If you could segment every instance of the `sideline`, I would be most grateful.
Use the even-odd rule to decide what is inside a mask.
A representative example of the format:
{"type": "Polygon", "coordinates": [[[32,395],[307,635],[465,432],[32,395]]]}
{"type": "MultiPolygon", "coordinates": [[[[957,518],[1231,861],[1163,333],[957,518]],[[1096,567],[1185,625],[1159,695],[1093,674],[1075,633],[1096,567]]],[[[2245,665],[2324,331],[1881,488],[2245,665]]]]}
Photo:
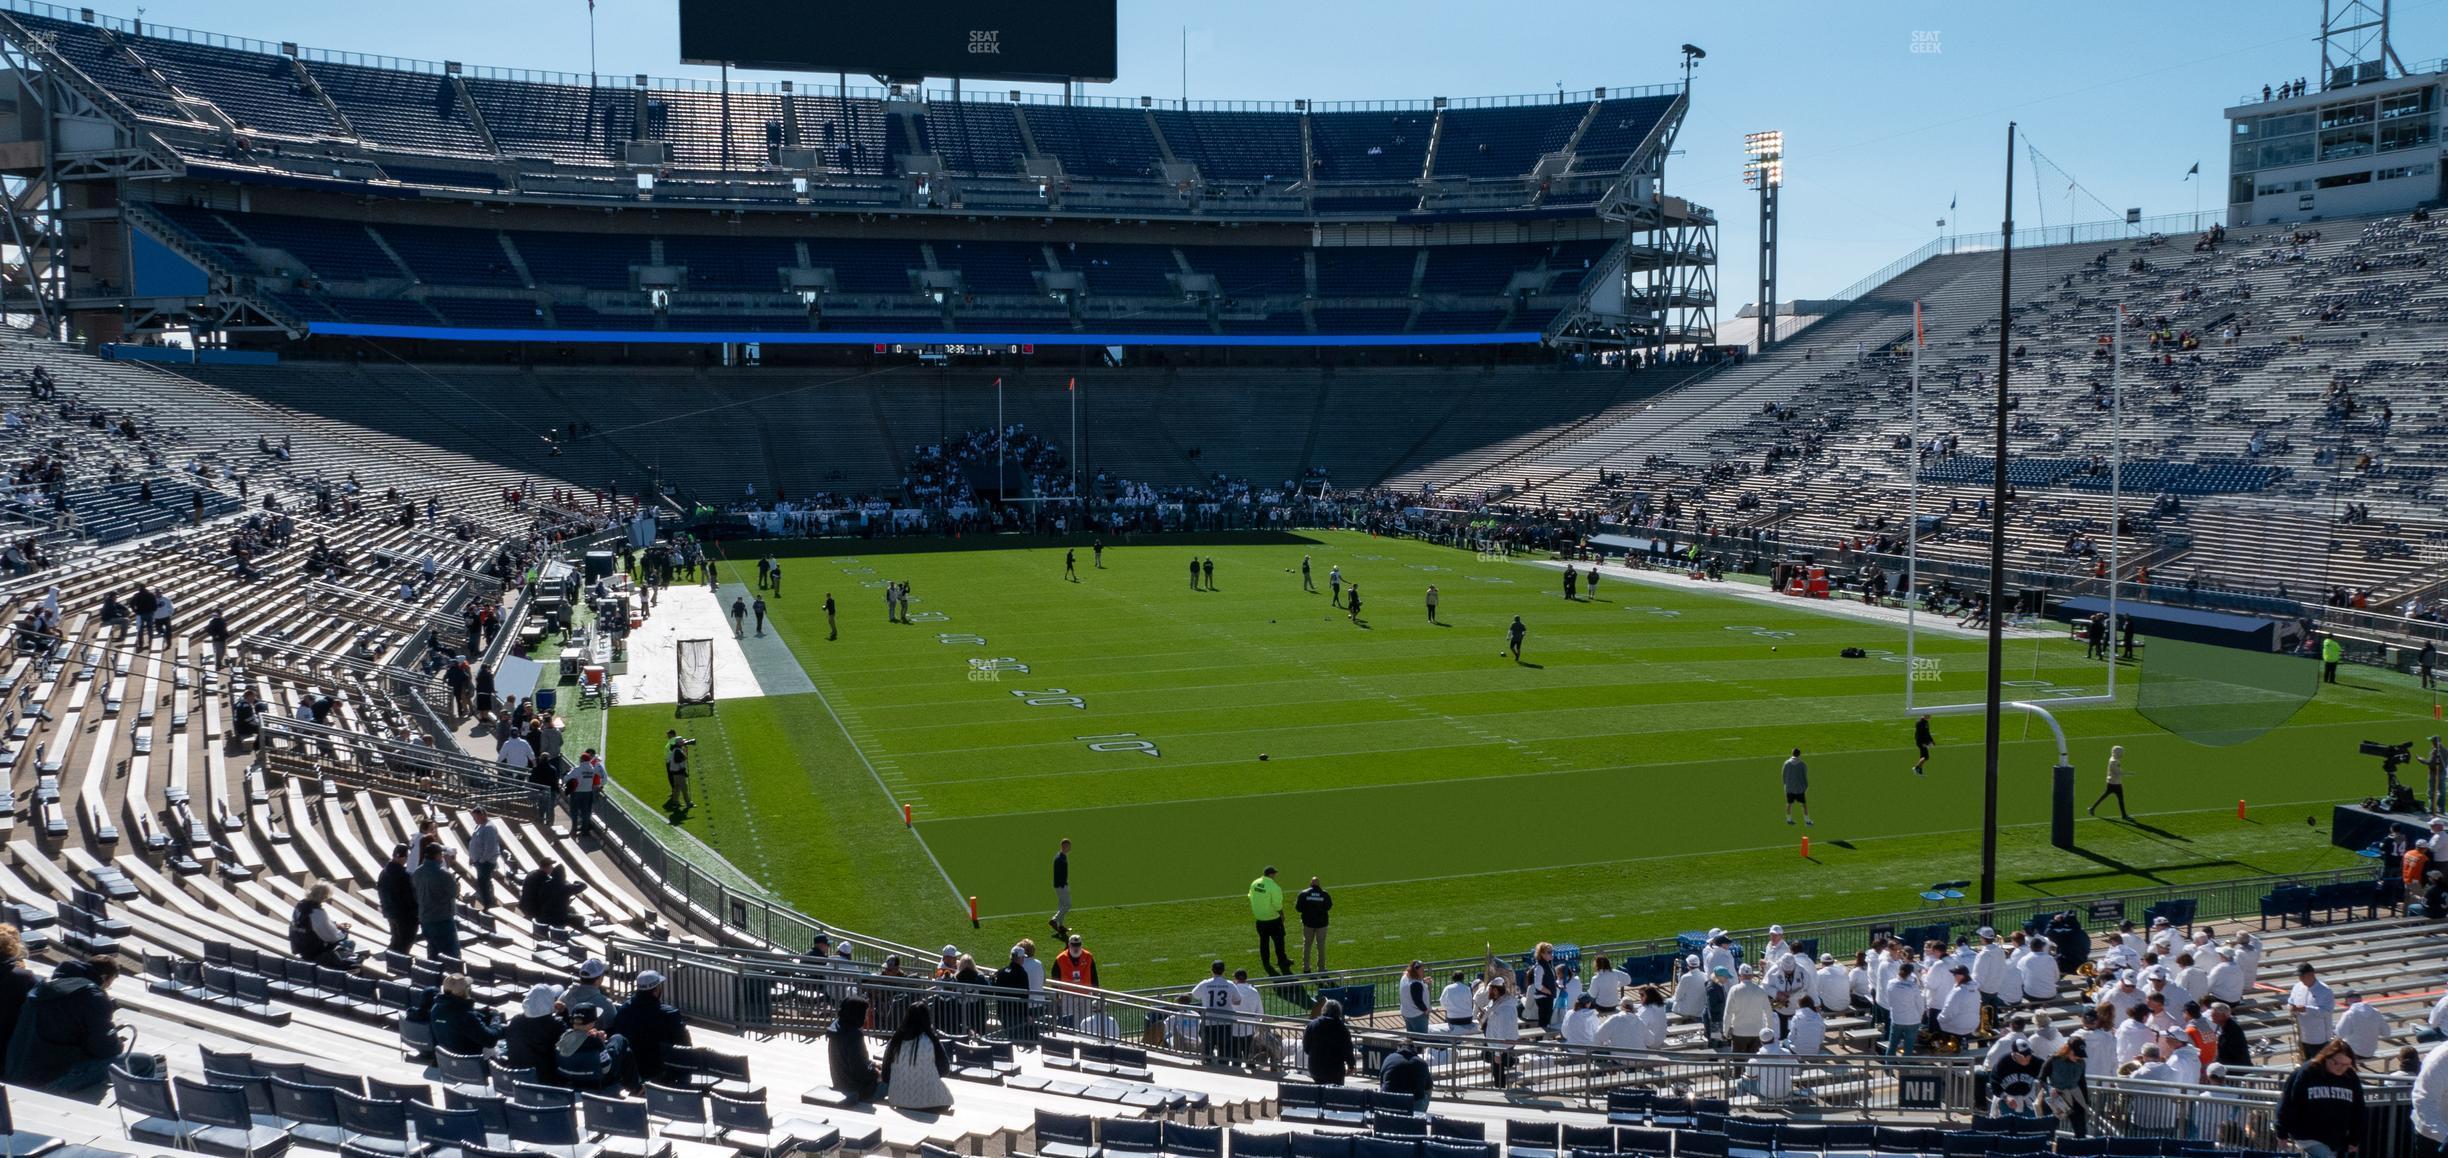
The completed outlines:
{"type": "MultiPolygon", "coordinates": [[[[1845,598],[1798,599],[1775,592],[1763,585],[1723,581],[1693,580],[1680,571],[1653,569],[1636,570],[1615,565],[1601,565],[1597,568],[1605,581],[1619,580],[1774,605],[1778,608],[1870,622],[1903,629],[1908,619],[1904,609],[1862,604],[1845,598]]],[[[1962,639],[1986,639],[1986,630],[1955,627],[1953,615],[1927,614],[1917,617],[1912,630],[1962,639]]],[[[2062,637],[2062,629],[2019,627],[2009,624],[2003,633],[2007,638],[2046,639],[2062,637]]],[[[1568,565],[1580,570],[1590,565],[1551,560],[1525,560],[1529,565],[1559,572],[1568,565]]]]}

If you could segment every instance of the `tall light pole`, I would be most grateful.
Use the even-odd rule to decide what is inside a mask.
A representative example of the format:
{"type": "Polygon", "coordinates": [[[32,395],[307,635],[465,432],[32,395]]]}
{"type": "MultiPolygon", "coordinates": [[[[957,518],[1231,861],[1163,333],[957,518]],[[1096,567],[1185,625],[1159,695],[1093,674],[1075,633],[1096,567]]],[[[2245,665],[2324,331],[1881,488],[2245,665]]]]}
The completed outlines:
{"type": "Polygon", "coordinates": [[[1758,191],[1760,198],[1758,294],[1758,347],[1763,353],[1775,342],[1774,321],[1777,297],[1777,253],[1778,193],[1782,183],[1782,161],[1783,141],[1781,131],[1771,130],[1746,134],[1744,138],[1744,184],[1758,191]]]}
{"type": "Polygon", "coordinates": [[[1984,715],[1984,785],[1979,903],[1985,917],[1995,903],[1997,882],[1999,779],[2003,662],[2002,625],[2005,611],[2006,511],[2008,500],[2008,447],[2012,324],[2013,154],[2017,129],[2010,121],[2007,134],[2004,213],[2001,228],[2001,267],[1998,360],[1993,403],[1993,461],[1990,521],[1986,695],[1984,715]]]}

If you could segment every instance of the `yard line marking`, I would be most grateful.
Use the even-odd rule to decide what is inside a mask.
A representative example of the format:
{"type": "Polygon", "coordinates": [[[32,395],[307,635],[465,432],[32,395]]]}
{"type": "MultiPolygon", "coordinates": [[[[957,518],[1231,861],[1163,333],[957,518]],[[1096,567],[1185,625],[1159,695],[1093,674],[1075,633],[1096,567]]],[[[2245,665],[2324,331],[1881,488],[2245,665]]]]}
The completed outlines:
{"type": "MultiPolygon", "coordinates": [[[[829,716],[851,744],[853,750],[896,812],[901,810],[901,802],[886,783],[865,751],[854,739],[822,686],[827,681],[812,681],[812,690],[829,716]]],[[[909,831],[945,883],[952,896],[957,910],[965,915],[967,911],[966,899],[918,830],[912,824],[909,831]]]]}
{"type": "MultiPolygon", "coordinates": [[[[1288,795],[1327,791],[1356,791],[1390,787],[1393,783],[1425,785],[1458,782],[1491,782],[1519,777],[1636,769],[1664,769],[1751,759],[1773,760],[1773,754],[1764,755],[1720,756],[1638,764],[1611,763],[1563,766],[1551,772],[1525,771],[1489,776],[1447,778],[1443,780],[1405,781],[1326,788],[1302,788],[1232,796],[1184,798],[1173,803],[1288,795]]],[[[951,785],[1104,774],[1112,770],[1106,767],[1090,766],[1064,770],[951,779],[928,778],[930,784],[951,785]]],[[[1300,753],[1298,759],[1322,759],[1369,754],[1441,750],[1458,747],[1451,743],[1390,746],[1380,745],[1359,749],[1300,753]]],[[[1591,733],[1566,737],[1544,738],[1536,742],[1596,740],[1671,734],[1693,729],[1670,728],[1591,733]]],[[[1246,759],[1234,757],[1207,761],[1166,761],[1175,769],[1244,765],[1246,759]]],[[[2086,736],[2085,742],[2111,741],[2168,735],[2163,730],[2086,736]]],[[[1906,750],[1897,746],[1872,748],[1827,750],[1831,755],[1860,756],[1906,750]]],[[[2333,724],[2308,724],[2300,727],[2333,729],[2369,726],[2364,721],[2343,721],[2333,724]]],[[[2009,740],[2007,745],[2042,746],[2047,740],[2009,740]]],[[[1720,736],[1719,743],[1740,743],[1745,736],[1720,736]]],[[[1246,734],[1241,730],[1201,734],[1206,735],[1246,734]]],[[[1942,835],[1957,831],[1974,831],[1968,828],[1919,835],[1942,835]]],[[[2302,801],[2295,804],[2319,805],[2323,801],[2302,801]]],[[[996,813],[983,815],[1026,815],[1030,813],[996,813]]],[[[1346,725],[1317,725],[1317,727],[1350,727],[1346,725]]],[[[2223,811],[2215,808],[2183,811],[2223,811]]],[[[1050,809],[1042,811],[1072,811],[1076,809],[1050,809]]],[[[1264,729],[1268,732],[1289,729],[1264,729]]]]}

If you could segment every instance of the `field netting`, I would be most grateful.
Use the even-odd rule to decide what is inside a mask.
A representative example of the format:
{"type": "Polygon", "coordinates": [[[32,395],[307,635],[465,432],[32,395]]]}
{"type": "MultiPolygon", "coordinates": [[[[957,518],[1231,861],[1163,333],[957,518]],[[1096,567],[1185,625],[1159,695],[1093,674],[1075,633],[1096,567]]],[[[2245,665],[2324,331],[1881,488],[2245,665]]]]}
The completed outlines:
{"type": "Polygon", "coordinates": [[[2140,715],[2169,732],[2206,746],[2228,746],[2252,740],[2280,726],[2312,699],[2318,688],[2319,666],[2309,658],[2152,637],[2143,649],[2144,661],[2136,705],[2140,715]]]}

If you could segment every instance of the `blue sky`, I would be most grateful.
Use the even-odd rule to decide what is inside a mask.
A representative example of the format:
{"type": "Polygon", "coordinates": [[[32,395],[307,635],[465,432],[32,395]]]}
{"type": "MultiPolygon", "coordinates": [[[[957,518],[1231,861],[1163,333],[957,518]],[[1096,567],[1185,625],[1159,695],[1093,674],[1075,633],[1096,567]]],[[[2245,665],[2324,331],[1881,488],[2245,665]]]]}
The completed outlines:
{"type": "MultiPolygon", "coordinates": [[[[1780,292],[1785,298],[1834,292],[1930,239],[1945,216],[1952,232],[1997,229],[2004,125],[2013,118],[2062,174],[2041,168],[2039,201],[2027,152],[2018,157],[2017,226],[2097,220],[2136,206],[2149,215],[2194,209],[2186,167],[2202,162],[2201,208],[2218,208],[2225,185],[2223,108],[2268,83],[2316,71],[2319,4],[2312,0],[2149,3],[1746,2],[1666,5],[1639,0],[1120,0],[1120,80],[1088,89],[1102,95],[1175,97],[1183,91],[1183,31],[1188,28],[1188,92],[1191,99],[1352,99],[1490,95],[1675,81],[1682,42],[1706,48],[1668,190],[1717,209],[1721,222],[1721,292],[1726,314],[1753,297],[1756,200],[1739,184],[1743,133],[1782,128],[1788,140],[1780,292]]],[[[416,3],[154,0],[143,7],[96,4],[100,11],[173,25],[340,50],[584,73],[589,69],[586,0],[420,0],[416,3]]],[[[712,75],[677,63],[676,0],[599,0],[596,21],[599,67],[605,74],[712,75]]],[[[2397,0],[2394,43],[2409,66],[2448,55],[2448,0],[2397,0]]],[[[776,0],[775,7],[824,7],[815,0],[776,0]]]]}

